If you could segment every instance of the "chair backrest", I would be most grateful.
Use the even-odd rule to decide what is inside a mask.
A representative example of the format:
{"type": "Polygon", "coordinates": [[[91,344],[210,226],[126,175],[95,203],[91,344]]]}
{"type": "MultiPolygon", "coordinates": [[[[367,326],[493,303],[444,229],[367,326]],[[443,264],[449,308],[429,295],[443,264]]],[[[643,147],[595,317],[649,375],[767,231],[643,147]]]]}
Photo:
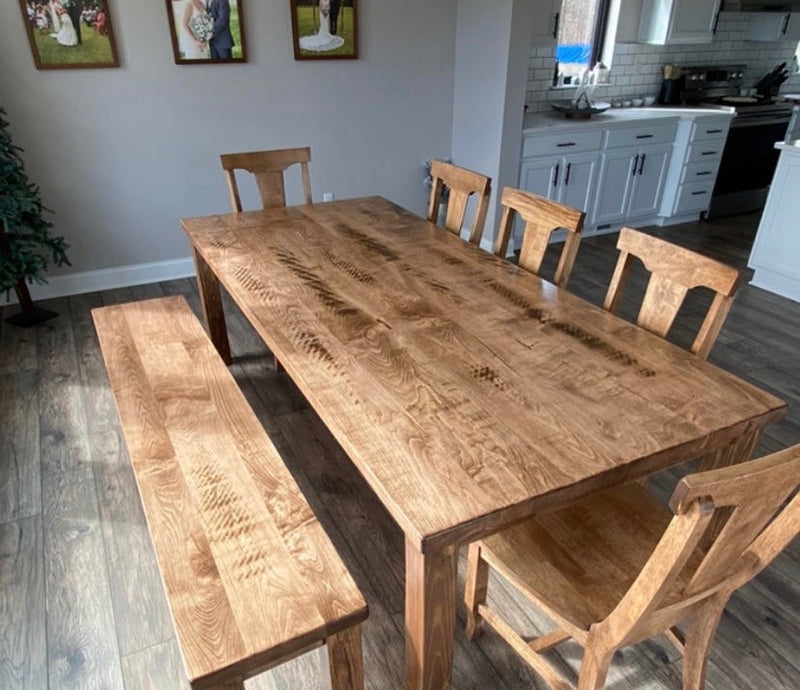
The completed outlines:
{"type": "Polygon", "coordinates": [[[251,172],[255,177],[264,209],[286,206],[283,173],[290,165],[299,164],[301,168],[305,200],[306,204],[312,204],[312,199],[308,164],[311,158],[310,147],[227,154],[222,154],[220,158],[227,180],[233,211],[238,212],[243,211],[235,176],[235,169],[251,172]]]}
{"type": "Polygon", "coordinates": [[[800,492],[796,493],[800,480],[800,443],[782,451],[754,460],[685,477],[676,488],[669,503],[675,514],[653,553],[629,590],[607,620],[608,624],[635,627],[646,626],[647,617],[657,619],[662,629],[676,624],[694,607],[701,605],[711,596],[730,593],[756,576],[800,533],[800,492]],[[726,519],[705,553],[696,549],[716,512],[726,519]],[[794,492],[794,496],[785,507],[781,507],[794,492]]]}
{"type": "Polygon", "coordinates": [[[552,233],[559,229],[567,229],[567,235],[554,278],[555,285],[565,286],[569,278],[580,241],[584,221],[586,213],[522,190],[507,187],[503,190],[501,202],[504,208],[495,243],[494,254],[505,258],[513,225],[515,214],[519,214],[525,224],[519,259],[519,266],[538,275],[552,233]]]}
{"type": "Polygon", "coordinates": [[[432,186],[428,209],[428,220],[437,223],[443,188],[447,187],[449,191],[444,228],[460,236],[469,197],[474,194],[478,195],[478,204],[468,240],[475,245],[480,243],[488,210],[491,192],[491,179],[479,173],[438,160],[433,160],[431,166],[432,186]]]}
{"type": "Polygon", "coordinates": [[[662,337],[667,334],[680,308],[689,289],[702,286],[712,289],[716,294],[691,348],[692,352],[704,358],[708,356],[729,311],[740,280],[738,271],[722,263],[660,239],[629,228],[621,228],[617,245],[620,255],[604,301],[604,308],[613,312],[617,308],[634,256],[639,258],[651,274],[636,324],[662,337]]]}

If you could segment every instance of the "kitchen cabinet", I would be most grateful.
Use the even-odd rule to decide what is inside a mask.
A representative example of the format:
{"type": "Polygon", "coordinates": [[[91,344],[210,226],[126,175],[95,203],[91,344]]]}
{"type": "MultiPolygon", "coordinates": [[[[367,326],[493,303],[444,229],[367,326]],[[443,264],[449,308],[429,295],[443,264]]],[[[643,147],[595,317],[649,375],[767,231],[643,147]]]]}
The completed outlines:
{"type": "Polygon", "coordinates": [[[522,189],[580,210],[588,212],[592,205],[598,158],[596,153],[585,153],[524,160],[521,165],[520,185],[522,189]]]}
{"type": "Polygon", "coordinates": [[[764,12],[750,14],[748,21],[748,27],[745,37],[747,41],[766,42],[774,42],[782,40],[800,40],[800,12],[789,13],[785,12],[764,12]]]}
{"type": "Polygon", "coordinates": [[[692,44],[711,43],[721,0],[644,0],[639,29],[639,42],[664,45],[671,44],[692,44]]]}
{"type": "Polygon", "coordinates": [[[552,44],[556,36],[561,5],[561,0],[532,0],[534,7],[534,23],[532,31],[532,40],[534,44],[552,44]]]}
{"type": "Polygon", "coordinates": [[[797,219],[800,215],[800,196],[797,191],[800,187],[800,148],[792,142],[786,143],[781,142],[775,146],[782,151],[780,156],[748,264],[755,271],[751,283],[764,289],[800,302],[800,263],[796,260],[800,252],[800,233],[797,228],[797,219]]]}
{"type": "Polygon", "coordinates": [[[672,147],[666,144],[627,149],[609,150],[602,153],[596,204],[592,221],[597,224],[610,224],[637,218],[656,215],[659,209],[672,147]]]}

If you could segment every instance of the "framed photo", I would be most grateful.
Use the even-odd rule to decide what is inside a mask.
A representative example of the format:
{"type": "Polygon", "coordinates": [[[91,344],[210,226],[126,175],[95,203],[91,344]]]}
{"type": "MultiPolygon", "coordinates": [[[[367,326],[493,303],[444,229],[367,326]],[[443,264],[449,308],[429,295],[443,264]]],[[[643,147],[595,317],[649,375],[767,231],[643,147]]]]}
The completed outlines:
{"type": "Polygon", "coordinates": [[[37,69],[65,69],[119,67],[119,63],[107,0],[18,0],[22,10],[31,48],[37,69]]]}
{"type": "Polygon", "coordinates": [[[290,0],[292,21],[294,54],[296,60],[321,59],[354,59],[358,57],[358,35],[357,0],[290,0]]]}
{"type": "Polygon", "coordinates": [[[174,54],[175,63],[180,65],[189,64],[238,63],[246,62],[244,19],[241,0],[166,0],[167,11],[174,54]]]}

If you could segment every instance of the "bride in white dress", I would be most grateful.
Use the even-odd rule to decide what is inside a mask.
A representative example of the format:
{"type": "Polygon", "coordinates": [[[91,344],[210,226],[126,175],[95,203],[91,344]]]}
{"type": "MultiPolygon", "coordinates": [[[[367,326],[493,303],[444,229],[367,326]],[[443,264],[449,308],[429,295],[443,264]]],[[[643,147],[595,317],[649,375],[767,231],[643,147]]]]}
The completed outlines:
{"type": "Polygon", "coordinates": [[[55,37],[58,43],[65,46],[76,46],[78,43],[77,32],[68,13],[63,8],[59,3],[53,3],[54,10],[60,23],[60,27],[55,37]]]}
{"type": "Polygon", "coordinates": [[[172,3],[174,23],[177,30],[179,49],[183,59],[208,59],[209,55],[207,42],[200,41],[193,35],[189,27],[189,23],[193,16],[205,12],[205,6],[201,0],[179,0],[172,3]]]}
{"type": "Polygon", "coordinates": [[[317,33],[309,36],[304,36],[299,39],[299,45],[301,49],[316,52],[321,52],[333,50],[340,47],[344,44],[344,38],[330,33],[330,0],[319,0],[319,16],[320,26],[317,33]]]}

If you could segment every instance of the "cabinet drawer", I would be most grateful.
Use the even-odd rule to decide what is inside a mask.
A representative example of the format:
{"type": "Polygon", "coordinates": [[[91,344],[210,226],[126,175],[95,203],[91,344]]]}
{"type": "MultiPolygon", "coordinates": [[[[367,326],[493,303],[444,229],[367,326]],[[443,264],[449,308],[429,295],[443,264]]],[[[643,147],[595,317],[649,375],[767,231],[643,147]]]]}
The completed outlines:
{"type": "Polygon", "coordinates": [[[679,194],[675,205],[674,214],[679,214],[694,211],[702,211],[706,210],[709,204],[714,184],[712,180],[707,182],[697,182],[681,185],[679,194]]]}
{"type": "Polygon", "coordinates": [[[612,128],[607,131],[605,148],[613,148],[632,147],[663,143],[671,143],[674,139],[678,127],[674,122],[665,124],[655,124],[647,126],[612,128]]]}
{"type": "Polygon", "coordinates": [[[708,161],[718,159],[721,157],[724,147],[725,141],[723,140],[702,141],[691,144],[688,148],[687,155],[685,161],[687,164],[702,161],[708,161]]]}
{"type": "Polygon", "coordinates": [[[715,157],[708,160],[703,160],[687,164],[682,171],[681,183],[695,182],[715,181],[720,162],[719,157],[715,157]]]}
{"type": "Polygon", "coordinates": [[[522,157],[526,158],[536,156],[559,154],[563,155],[580,152],[600,150],[602,140],[603,130],[595,130],[584,132],[566,132],[562,134],[528,135],[524,138],[522,157]]]}
{"type": "Polygon", "coordinates": [[[698,121],[693,124],[690,141],[694,142],[720,140],[724,141],[727,136],[730,123],[727,121],[706,122],[698,121]]]}

